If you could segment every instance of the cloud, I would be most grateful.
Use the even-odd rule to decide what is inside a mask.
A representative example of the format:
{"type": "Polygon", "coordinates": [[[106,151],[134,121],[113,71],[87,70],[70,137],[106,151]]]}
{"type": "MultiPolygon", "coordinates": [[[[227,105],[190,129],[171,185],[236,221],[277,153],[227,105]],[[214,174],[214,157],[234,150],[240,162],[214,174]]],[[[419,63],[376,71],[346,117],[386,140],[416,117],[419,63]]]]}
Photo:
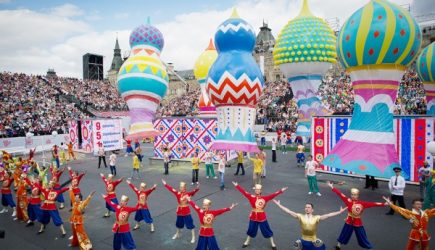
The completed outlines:
{"type": "Polygon", "coordinates": [[[84,11],[78,7],[74,5],[70,4],[65,4],[63,5],[62,5],[55,7],[51,10],[51,14],[56,15],[54,16],[69,17],[73,17],[80,16],[84,14],[84,11]]]}
{"type": "Polygon", "coordinates": [[[0,0],[0,4],[2,4],[11,2],[11,0],[0,0]]]}
{"type": "Polygon", "coordinates": [[[128,18],[129,17],[129,13],[125,12],[120,12],[122,13],[116,13],[114,16],[115,19],[119,20],[123,20],[128,18]]]}
{"type": "MultiPolygon", "coordinates": [[[[123,53],[130,50],[128,40],[130,32],[135,27],[129,27],[124,30],[94,30],[86,21],[87,13],[72,4],[65,4],[54,8],[46,13],[38,12],[24,9],[0,11],[0,25],[3,39],[0,40],[0,69],[21,72],[37,74],[44,74],[48,68],[54,68],[59,75],[66,76],[82,77],[82,55],[86,53],[95,53],[104,55],[105,67],[105,73],[109,69],[112,59],[116,35],[118,31],[119,42],[123,53]]],[[[219,24],[230,16],[232,7],[227,9],[221,10],[205,9],[200,12],[191,12],[178,15],[166,22],[152,24],[162,31],[165,41],[165,46],[162,52],[162,59],[166,62],[172,62],[177,70],[192,69],[196,59],[208,45],[208,40],[213,37],[219,24]]],[[[275,37],[286,23],[297,15],[301,6],[302,0],[244,0],[237,2],[236,6],[240,16],[251,24],[258,33],[263,20],[267,21],[275,37]]],[[[334,0],[309,0],[310,6],[313,13],[324,18],[339,17],[341,25],[356,10],[366,4],[369,0],[354,0],[350,1],[334,0]]],[[[400,4],[408,3],[410,0],[394,0],[393,2],[400,4]]],[[[119,13],[118,18],[126,17],[124,13],[119,13]]],[[[103,15],[105,13],[96,13],[96,16],[103,15]]]]}

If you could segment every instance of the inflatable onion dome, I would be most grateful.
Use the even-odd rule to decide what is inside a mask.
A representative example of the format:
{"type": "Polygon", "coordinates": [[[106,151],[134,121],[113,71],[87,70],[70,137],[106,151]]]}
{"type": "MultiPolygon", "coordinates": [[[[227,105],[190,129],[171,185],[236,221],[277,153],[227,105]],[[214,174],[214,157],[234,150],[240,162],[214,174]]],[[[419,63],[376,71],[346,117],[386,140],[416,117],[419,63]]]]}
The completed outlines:
{"type": "Polygon", "coordinates": [[[235,8],[230,18],[225,21],[219,26],[217,31],[215,35],[215,42],[218,53],[231,50],[240,50],[252,52],[254,48],[256,39],[254,30],[251,25],[244,20],[239,17],[235,8]]]}
{"type": "Polygon", "coordinates": [[[200,84],[205,84],[207,79],[208,73],[210,68],[213,64],[217,58],[218,54],[213,44],[213,42],[211,38],[208,46],[204,52],[199,56],[195,63],[194,68],[194,74],[196,78],[200,84]]]}
{"type": "Polygon", "coordinates": [[[435,82],[435,42],[433,42],[424,49],[421,53],[417,60],[416,68],[419,76],[423,82],[435,82]]]}
{"type": "Polygon", "coordinates": [[[154,47],[159,50],[157,51],[162,51],[162,50],[164,46],[164,39],[162,33],[155,27],[151,25],[150,26],[150,21],[148,18],[148,22],[147,24],[143,24],[137,27],[131,32],[129,40],[130,46],[132,48],[138,45],[149,45],[154,47]]]}
{"type": "Polygon", "coordinates": [[[337,49],[338,56],[344,67],[347,68],[372,65],[385,65],[382,67],[389,65],[393,68],[408,66],[416,57],[421,45],[421,33],[418,25],[413,17],[404,8],[384,0],[371,0],[368,4],[356,11],[344,24],[339,34],[337,49]]]}
{"type": "Polygon", "coordinates": [[[309,62],[325,62],[336,63],[336,50],[335,46],[336,42],[336,38],[332,30],[326,22],[322,18],[316,17],[310,11],[307,0],[304,0],[302,8],[298,16],[292,20],[291,19],[281,31],[278,37],[274,50],[274,59],[275,65],[285,64],[286,63],[309,62]]]}

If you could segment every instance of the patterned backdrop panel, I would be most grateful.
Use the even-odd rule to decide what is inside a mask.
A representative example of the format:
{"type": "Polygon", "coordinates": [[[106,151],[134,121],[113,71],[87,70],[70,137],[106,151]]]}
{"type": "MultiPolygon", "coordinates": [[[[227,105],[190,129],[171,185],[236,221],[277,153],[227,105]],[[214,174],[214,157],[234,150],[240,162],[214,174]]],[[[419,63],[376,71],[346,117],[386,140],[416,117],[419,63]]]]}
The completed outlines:
{"type": "Polygon", "coordinates": [[[198,152],[200,158],[203,159],[206,151],[211,146],[215,139],[217,132],[217,125],[215,119],[178,118],[180,119],[167,118],[155,120],[154,124],[154,128],[162,134],[157,137],[154,143],[154,157],[163,158],[163,148],[168,145],[171,150],[172,157],[175,159],[190,158],[194,152],[198,152]]]}
{"type": "Polygon", "coordinates": [[[159,119],[154,122],[154,128],[161,133],[156,138],[154,145],[154,153],[155,157],[163,158],[162,152],[164,147],[168,147],[170,149],[172,157],[175,159],[179,159],[184,158],[183,145],[183,119],[178,119],[169,118],[167,119],[159,119]]]}
{"type": "Polygon", "coordinates": [[[82,148],[84,150],[89,153],[93,151],[93,147],[92,128],[92,120],[82,120],[81,122],[82,148]]]}
{"type": "Polygon", "coordinates": [[[78,141],[78,126],[77,121],[73,120],[69,120],[71,121],[68,121],[69,131],[69,142],[70,140],[73,144],[73,149],[77,150],[79,148],[78,141]]]}
{"type": "MultiPolygon", "coordinates": [[[[429,152],[426,151],[426,143],[434,140],[434,135],[435,117],[396,117],[394,120],[394,132],[396,140],[395,145],[398,156],[403,172],[405,179],[409,181],[418,182],[418,167],[422,165],[425,160],[433,167],[433,159],[429,152]]],[[[351,120],[350,117],[322,117],[313,119],[312,128],[312,153],[316,161],[320,162],[325,158],[347,130],[351,120]]],[[[354,173],[339,169],[321,165],[324,171],[338,173],[354,173]]]]}

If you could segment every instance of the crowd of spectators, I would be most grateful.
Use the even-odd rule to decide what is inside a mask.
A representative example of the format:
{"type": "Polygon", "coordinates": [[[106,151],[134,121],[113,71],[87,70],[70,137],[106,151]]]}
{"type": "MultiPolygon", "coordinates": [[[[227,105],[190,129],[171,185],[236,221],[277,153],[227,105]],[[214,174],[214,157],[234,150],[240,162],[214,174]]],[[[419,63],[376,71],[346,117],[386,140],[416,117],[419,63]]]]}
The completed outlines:
{"type": "Polygon", "coordinates": [[[78,99],[86,107],[90,107],[97,111],[123,111],[128,110],[127,106],[123,99],[120,96],[118,91],[116,87],[110,84],[107,80],[103,81],[89,80],[81,80],[74,78],[63,78],[59,77],[52,80],[57,82],[58,86],[63,94],[67,95],[71,95],[78,99]]]}
{"type": "Polygon", "coordinates": [[[163,101],[162,102],[157,111],[157,117],[183,116],[194,116],[198,114],[198,105],[200,94],[201,94],[200,89],[195,89],[195,90],[184,92],[182,95],[169,98],[163,101]]]}
{"type": "Polygon", "coordinates": [[[29,132],[38,135],[50,134],[54,131],[61,133],[67,130],[66,125],[66,121],[70,119],[76,119],[86,117],[75,105],[61,98],[59,91],[53,87],[54,82],[50,81],[43,77],[39,76],[3,72],[5,73],[0,73],[0,137],[6,137],[23,136],[29,132]]]}
{"type": "MultiPolygon", "coordinates": [[[[48,78],[41,76],[5,72],[0,74],[0,137],[22,136],[29,132],[38,135],[49,134],[56,130],[60,133],[67,131],[67,121],[71,119],[83,119],[93,114],[86,111],[102,112],[123,111],[128,110],[127,105],[120,96],[116,88],[107,81],[95,81],[56,77],[48,78]]],[[[266,82],[257,106],[257,124],[264,125],[265,130],[272,131],[282,130],[287,131],[295,131],[298,117],[298,109],[290,85],[285,81],[266,82]]],[[[350,76],[338,67],[327,72],[324,77],[318,93],[322,100],[325,107],[333,114],[352,114],[354,98],[350,76]]],[[[395,115],[406,115],[425,114],[426,109],[424,89],[415,71],[411,68],[404,75],[398,91],[395,109],[395,115]]],[[[157,117],[182,116],[194,116],[198,114],[199,88],[163,100],[157,112],[157,117]]]]}

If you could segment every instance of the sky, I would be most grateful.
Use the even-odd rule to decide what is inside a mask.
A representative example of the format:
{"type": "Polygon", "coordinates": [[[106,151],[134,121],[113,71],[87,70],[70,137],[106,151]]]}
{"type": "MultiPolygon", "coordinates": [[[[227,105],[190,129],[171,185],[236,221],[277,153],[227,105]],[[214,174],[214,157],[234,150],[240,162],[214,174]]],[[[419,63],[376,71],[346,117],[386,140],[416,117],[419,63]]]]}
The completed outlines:
{"type": "MultiPolygon", "coordinates": [[[[303,0],[162,0],[158,1],[140,0],[105,1],[101,0],[79,0],[75,1],[53,0],[0,0],[0,71],[23,72],[29,74],[45,74],[49,68],[53,68],[61,76],[82,78],[82,56],[87,53],[96,53],[104,56],[104,70],[106,74],[111,64],[116,37],[117,37],[123,54],[130,50],[128,40],[131,30],[145,22],[149,16],[152,24],[164,33],[165,45],[161,55],[164,62],[174,64],[176,70],[192,69],[195,61],[207,46],[209,39],[213,37],[218,25],[229,17],[233,8],[237,8],[239,15],[253,26],[257,32],[263,21],[267,22],[275,38],[287,22],[298,14],[303,0]]],[[[355,11],[366,4],[370,0],[309,0],[310,8],[315,15],[328,19],[338,18],[340,25],[355,11]]],[[[410,4],[420,11],[435,10],[434,0],[390,0],[397,4],[410,4]]]]}

